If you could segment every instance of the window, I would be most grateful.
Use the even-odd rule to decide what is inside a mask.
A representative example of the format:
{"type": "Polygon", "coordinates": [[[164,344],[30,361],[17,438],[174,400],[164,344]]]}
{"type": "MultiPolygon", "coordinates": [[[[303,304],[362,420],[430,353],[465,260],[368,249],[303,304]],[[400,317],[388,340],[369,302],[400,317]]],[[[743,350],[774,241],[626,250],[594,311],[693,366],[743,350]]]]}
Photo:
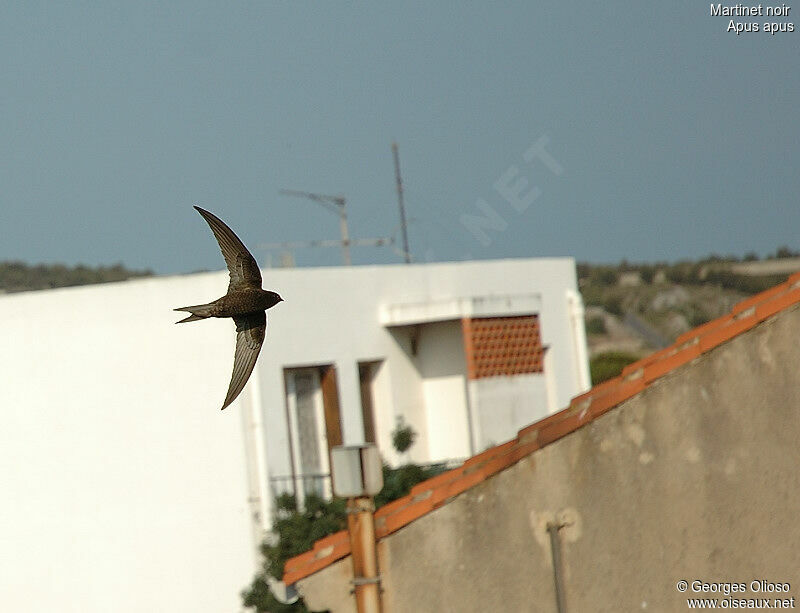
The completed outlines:
{"type": "Polygon", "coordinates": [[[285,369],[286,391],[293,487],[298,503],[302,508],[306,495],[313,494],[326,498],[331,498],[330,459],[330,447],[342,444],[335,367],[330,366],[285,369]]]}

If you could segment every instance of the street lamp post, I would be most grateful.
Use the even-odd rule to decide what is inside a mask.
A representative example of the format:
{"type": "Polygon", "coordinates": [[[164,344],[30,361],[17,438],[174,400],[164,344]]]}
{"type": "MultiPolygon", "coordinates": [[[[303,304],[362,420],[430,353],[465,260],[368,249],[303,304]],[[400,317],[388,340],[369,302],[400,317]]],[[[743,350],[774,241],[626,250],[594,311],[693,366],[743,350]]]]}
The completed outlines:
{"type": "Polygon", "coordinates": [[[358,613],[381,613],[380,582],[375,537],[373,496],[383,488],[382,463],[377,448],[374,444],[359,445],[334,447],[331,451],[334,494],[347,499],[347,515],[353,567],[353,585],[358,613]]]}

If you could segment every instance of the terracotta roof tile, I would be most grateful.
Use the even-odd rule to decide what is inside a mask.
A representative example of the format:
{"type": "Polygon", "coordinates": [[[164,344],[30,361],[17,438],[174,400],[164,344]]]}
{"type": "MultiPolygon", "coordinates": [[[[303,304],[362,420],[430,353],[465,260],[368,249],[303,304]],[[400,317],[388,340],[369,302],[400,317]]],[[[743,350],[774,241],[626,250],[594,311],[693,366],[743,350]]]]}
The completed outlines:
{"type": "Polygon", "coordinates": [[[744,300],[738,303],[732,308],[731,313],[733,316],[759,303],[769,299],[782,293],[785,291],[784,284],[781,284],[744,300]]]}
{"type": "Polygon", "coordinates": [[[759,322],[754,315],[750,315],[731,319],[723,325],[708,332],[698,338],[700,345],[701,352],[705,352],[749,329],[759,322]]]}
{"type": "Polygon", "coordinates": [[[438,486],[442,483],[445,483],[454,479],[461,475],[464,471],[464,465],[440,474],[414,486],[411,491],[411,495],[415,495],[438,486]]]}
{"type": "Polygon", "coordinates": [[[466,469],[477,464],[481,464],[493,458],[498,455],[505,453],[516,443],[512,440],[488,449],[475,456],[466,460],[463,464],[463,468],[466,469]]]}
{"type": "MultiPolygon", "coordinates": [[[[727,314],[680,335],[674,344],[625,367],[619,376],[597,385],[572,399],[568,407],[520,430],[515,439],[489,449],[465,461],[463,465],[416,485],[408,495],[378,509],[375,515],[377,538],[382,538],[446,503],[449,499],[462,493],[541,448],[569,434],[647,388],[651,383],[790,306],[800,303],[800,273],[794,273],[786,282],[740,302],[727,314]]],[[[312,550],[288,560],[285,566],[284,583],[291,584],[323,568],[351,552],[347,533],[342,531],[317,541],[312,550]]]]}
{"type": "Polygon", "coordinates": [[[288,585],[321,569],[350,554],[350,543],[347,531],[340,531],[315,542],[312,550],[290,559],[285,563],[283,581],[288,585]]]}
{"type": "Polygon", "coordinates": [[[636,376],[621,376],[614,379],[616,386],[604,394],[593,400],[588,409],[589,419],[593,420],[611,409],[644,390],[646,386],[644,377],[640,375],[636,376]]]}
{"type": "Polygon", "coordinates": [[[757,304],[755,313],[758,320],[762,321],[767,318],[799,301],[800,301],[800,288],[794,287],[785,293],[775,296],[770,299],[757,304]]]}
{"type": "Polygon", "coordinates": [[[683,347],[675,350],[665,355],[659,360],[649,364],[644,367],[643,380],[645,386],[654,380],[682,365],[700,356],[701,352],[699,343],[697,341],[688,343],[683,347]]]}

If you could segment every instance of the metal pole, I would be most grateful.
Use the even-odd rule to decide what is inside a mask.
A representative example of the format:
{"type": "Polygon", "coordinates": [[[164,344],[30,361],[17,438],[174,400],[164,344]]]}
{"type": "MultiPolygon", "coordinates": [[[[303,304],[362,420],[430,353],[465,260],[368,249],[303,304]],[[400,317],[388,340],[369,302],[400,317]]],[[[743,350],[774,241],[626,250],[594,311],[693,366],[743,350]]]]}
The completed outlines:
{"type": "Polygon", "coordinates": [[[554,573],[554,577],[556,604],[558,613],[566,613],[565,595],[564,590],[562,572],[561,550],[559,537],[558,533],[560,526],[553,522],[549,522],[546,527],[550,537],[554,573]]]}
{"type": "Polygon", "coordinates": [[[380,594],[380,579],[378,571],[374,523],[374,503],[372,497],[366,497],[348,498],[347,503],[348,528],[351,546],[351,555],[353,566],[353,583],[357,609],[358,613],[380,613],[381,609],[380,594]]]}
{"type": "Polygon", "coordinates": [[[342,252],[344,264],[348,266],[351,265],[349,234],[345,206],[345,199],[341,198],[338,202],[340,211],[340,228],[342,240],[342,252]]]}
{"type": "Polygon", "coordinates": [[[409,248],[407,230],[407,225],[404,204],[404,200],[402,183],[400,171],[398,147],[396,142],[392,142],[392,149],[394,161],[399,206],[401,222],[401,226],[403,241],[403,247],[405,262],[411,263],[409,248]]]}

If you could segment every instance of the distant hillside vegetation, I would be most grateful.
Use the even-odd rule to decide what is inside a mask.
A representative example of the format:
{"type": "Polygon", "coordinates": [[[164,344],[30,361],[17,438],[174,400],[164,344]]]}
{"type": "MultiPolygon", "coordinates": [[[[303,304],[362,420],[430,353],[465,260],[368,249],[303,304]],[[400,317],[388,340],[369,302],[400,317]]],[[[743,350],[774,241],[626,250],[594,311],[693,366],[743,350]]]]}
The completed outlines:
{"type": "Polygon", "coordinates": [[[71,267],[59,264],[43,264],[31,265],[17,261],[0,262],[0,293],[48,289],[54,288],[121,281],[133,278],[150,276],[154,273],[149,270],[129,270],[121,264],[116,264],[111,266],[89,267],[82,265],[71,267]]]}
{"type": "Polygon", "coordinates": [[[673,263],[630,263],[626,261],[610,265],[579,263],[577,269],[579,286],[586,306],[586,331],[592,365],[592,378],[595,383],[617,374],[625,364],[670,344],[681,334],[710,320],[724,315],[737,303],[748,296],[767,289],[784,281],[791,273],[800,271],[800,253],[782,246],[763,260],[752,253],[742,257],[712,255],[697,261],[686,260],[673,263]]]}

